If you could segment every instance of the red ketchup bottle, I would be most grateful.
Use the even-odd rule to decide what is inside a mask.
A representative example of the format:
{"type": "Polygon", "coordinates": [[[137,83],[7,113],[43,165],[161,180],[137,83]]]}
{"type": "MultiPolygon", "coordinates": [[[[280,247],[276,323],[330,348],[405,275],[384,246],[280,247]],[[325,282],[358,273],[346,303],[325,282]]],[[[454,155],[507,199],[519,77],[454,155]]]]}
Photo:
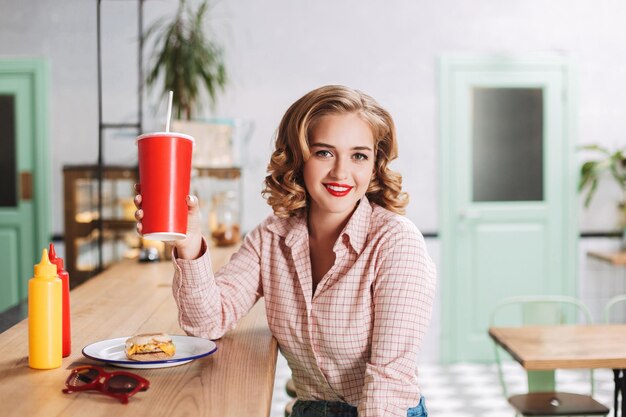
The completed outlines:
{"type": "Polygon", "coordinates": [[[49,243],[49,258],[50,262],[56,265],[58,275],[62,282],[62,357],[68,357],[71,353],[71,330],[70,309],[69,286],[69,274],[64,268],[64,263],[62,258],[56,256],[56,254],[53,243],[49,243]]]}

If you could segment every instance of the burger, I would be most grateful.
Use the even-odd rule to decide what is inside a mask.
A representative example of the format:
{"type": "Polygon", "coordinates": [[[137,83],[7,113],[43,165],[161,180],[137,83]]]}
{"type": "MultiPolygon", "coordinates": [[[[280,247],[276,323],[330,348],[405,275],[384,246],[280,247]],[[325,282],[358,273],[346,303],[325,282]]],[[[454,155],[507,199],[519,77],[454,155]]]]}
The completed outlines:
{"type": "Polygon", "coordinates": [[[133,336],[126,340],[125,345],[125,353],[128,358],[135,361],[150,361],[165,360],[174,356],[176,349],[174,343],[169,335],[162,333],[147,333],[133,336]]]}

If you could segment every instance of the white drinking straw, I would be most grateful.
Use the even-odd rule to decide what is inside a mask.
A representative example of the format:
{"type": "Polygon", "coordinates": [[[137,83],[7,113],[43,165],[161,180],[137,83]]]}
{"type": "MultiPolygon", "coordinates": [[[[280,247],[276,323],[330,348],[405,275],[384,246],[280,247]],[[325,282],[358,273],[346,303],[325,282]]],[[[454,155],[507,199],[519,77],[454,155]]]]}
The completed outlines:
{"type": "Polygon", "coordinates": [[[170,124],[172,109],[173,95],[173,91],[169,91],[168,109],[167,112],[166,131],[167,132],[171,131],[170,130],[170,124]]]}

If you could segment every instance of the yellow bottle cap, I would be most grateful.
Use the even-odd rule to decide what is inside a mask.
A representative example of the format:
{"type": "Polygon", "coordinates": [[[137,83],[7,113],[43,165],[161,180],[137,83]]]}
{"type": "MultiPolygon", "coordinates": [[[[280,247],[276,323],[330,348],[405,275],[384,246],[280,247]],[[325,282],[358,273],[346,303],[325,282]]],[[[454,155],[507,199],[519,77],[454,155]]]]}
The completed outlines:
{"type": "Polygon", "coordinates": [[[49,260],[47,249],[43,249],[42,256],[40,263],[34,265],[34,274],[37,278],[37,276],[57,276],[57,269],[56,265],[52,264],[49,260]]]}

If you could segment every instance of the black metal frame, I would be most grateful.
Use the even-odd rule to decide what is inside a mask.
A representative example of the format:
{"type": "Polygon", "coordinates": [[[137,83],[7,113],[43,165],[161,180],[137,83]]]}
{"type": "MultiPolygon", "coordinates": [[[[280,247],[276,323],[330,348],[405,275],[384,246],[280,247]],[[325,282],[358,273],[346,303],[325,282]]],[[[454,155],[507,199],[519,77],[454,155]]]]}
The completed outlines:
{"type": "Polygon", "coordinates": [[[614,417],[618,417],[618,410],[622,409],[621,410],[621,415],[624,416],[626,415],[626,402],[624,397],[626,394],[626,369],[613,369],[615,389],[614,394],[614,417]]]}
{"type": "Polygon", "coordinates": [[[138,1],[138,37],[139,41],[138,52],[138,89],[137,122],[133,123],[107,123],[103,122],[102,100],[102,62],[101,39],[101,12],[102,0],[97,0],[97,69],[98,91],[98,123],[99,127],[97,164],[98,168],[98,218],[97,222],[98,238],[98,256],[97,271],[101,271],[104,265],[103,256],[104,231],[103,228],[103,190],[102,190],[104,175],[104,139],[103,134],[106,129],[133,128],[137,129],[138,135],[142,132],[143,108],[143,45],[144,41],[143,34],[143,8],[145,0],[120,0],[123,1],[138,1]]]}

